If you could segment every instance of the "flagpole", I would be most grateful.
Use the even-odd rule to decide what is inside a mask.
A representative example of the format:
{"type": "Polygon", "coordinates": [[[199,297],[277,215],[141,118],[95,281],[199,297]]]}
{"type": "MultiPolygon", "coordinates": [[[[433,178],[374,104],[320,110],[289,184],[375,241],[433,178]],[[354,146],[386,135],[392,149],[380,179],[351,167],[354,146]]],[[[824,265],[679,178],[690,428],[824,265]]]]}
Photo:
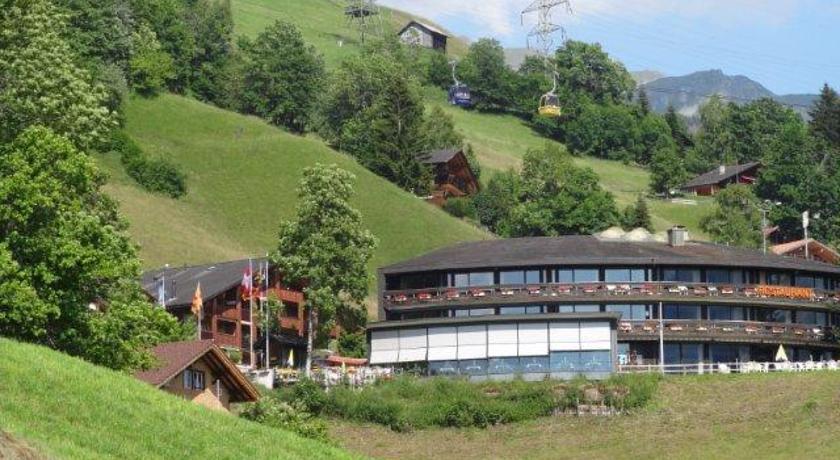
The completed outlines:
{"type": "Polygon", "coordinates": [[[254,353],[254,341],[255,325],[253,319],[253,311],[254,307],[253,296],[253,279],[252,260],[249,256],[249,273],[250,279],[248,288],[249,302],[249,317],[251,333],[249,335],[250,364],[252,369],[256,367],[256,361],[254,353]]]}
{"type": "Polygon", "coordinates": [[[266,255],[264,278],[265,294],[265,298],[263,301],[266,319],[267,319],[265,334],[266,358],[266,369],[269,369],[270,365],[270,326],[275,318],[270,318],[267,316],[271,313],[267,303],[268,299],[269,279],[268,281],[269,273],[269,264],[268,253],[266,255]]]}

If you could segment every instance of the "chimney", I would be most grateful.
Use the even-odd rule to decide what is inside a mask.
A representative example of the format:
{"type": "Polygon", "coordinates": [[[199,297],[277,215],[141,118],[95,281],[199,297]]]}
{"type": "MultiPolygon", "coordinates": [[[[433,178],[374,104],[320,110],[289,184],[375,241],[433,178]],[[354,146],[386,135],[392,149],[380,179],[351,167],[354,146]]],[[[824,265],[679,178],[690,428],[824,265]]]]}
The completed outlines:
{"type": "Polygon", "coordinates": [[[688,239],[688,231],[684,226],[676,225],[667,231],[668,237],[668,244],[673,247],[684,246],[688,239]]]}
{"type": "Polygon", "coordinates": [[[726,172],[726,166],[724,165],[720,165],[719,168],[719,175],[723,176],[726,172]]]}

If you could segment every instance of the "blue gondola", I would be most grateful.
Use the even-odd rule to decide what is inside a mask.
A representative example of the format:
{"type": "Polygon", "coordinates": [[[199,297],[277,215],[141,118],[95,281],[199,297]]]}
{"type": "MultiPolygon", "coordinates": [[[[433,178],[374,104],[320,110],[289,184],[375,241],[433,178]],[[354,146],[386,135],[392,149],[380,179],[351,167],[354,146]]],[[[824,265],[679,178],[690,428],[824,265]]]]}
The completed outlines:
{"type": "Polygon", "coordinates": [[[470,90],[468,86],[463,84],[456,84],[449,87],[448,100],[450,104],[467,108],[472,106],[472,102],[470,90]]]}
{"type": "Polygon", "coordinates": [[[450,62],[452,70],[453,85],[450,86],[448,94],[448,100],[450,104],[465,108],[468,108],[472,106],[472,101],[470,89],[467,85],[462,83],[457,79],[456,72],[457,61],[454,60],[450,62]]]}

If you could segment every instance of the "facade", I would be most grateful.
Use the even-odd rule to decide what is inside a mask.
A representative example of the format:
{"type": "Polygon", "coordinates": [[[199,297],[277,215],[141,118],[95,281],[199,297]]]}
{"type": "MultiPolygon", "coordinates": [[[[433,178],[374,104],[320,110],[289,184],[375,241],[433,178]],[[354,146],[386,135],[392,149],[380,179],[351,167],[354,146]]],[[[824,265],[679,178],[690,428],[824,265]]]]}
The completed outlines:
{"type": "Polygon", "coordinates": [[[795,257],[806,258],[819,261],[832,264],[836,264],[840,263],[840,254],[835,250],[829,246],[819,241],[810,238],[807,240],[800,240],[777,244],[770,247],[770,251],[775,254],[795,257]],[[806,246],[808,250],[806,257],[806,246]]]}
{"type": "Polygon", "coordinates": [[[732,184],[753,184],[760,166],[759,162],[753,162],[740,165],[732,165],[726,166],[722,165],[714,170],[708,172],[696,177],[681,187],[684,192],[702,196],[712,196],[725,187],[732,184]]]}
{"type": "Polygon", "coordinates": [[[835,292],[840,286],[840,267],[811,260],[763,254],[759,251],[688,241],[684,228],[674,228],[666,242],[638,241],[591,236],[494,240],[461,244],[383,268],[379,272],[379,322],[370,325],[371,364],[414,364],[433,373],[457,373],[490,376],[507,372],[549,375],[593,374],[615,370],[621,364],[682,364],[772,361],[781,344],[792,360],[837,358],[840,348],[831,328],[840,323],[835,292]]]}
{"type": "Polygon", "coordinates": [[[480,185],[471,168],[464,152],[460,149],[443,149],[426,153],[422,161],[433,168],[435,180],[435,188],[429,200],[440,206],[450,197],[460,197],[474,194],[478,192],[480,185]]]}
{"type": "Polygon", "coordinates": [[[215,345],[212,340],[165,343],[151,350],[158,362],[158,367],[153,369],[136,373],[137,378],[163,390],[212,409],[229,410],[231,402],[247,402],[256,401],[259,397],[259,392],[237,368],[224,352],[215,345]]]}
{"type": "MultiPolygon", "coordinates": [[[[142,275],[142,286],[148,295],[158,302],[163,293],[163,303],[168,311],[183,321],[192,316],[191,307],[197,284],[201,284],[203,306],[201,317],[201,339],[211,339],[219,346],[227,350],[235,350],[242,358],[242,363],[254,367],[263,367],[265,362],[265,340],[257,324],[261,299],[261,294],[246,295],[241,288],[243,275],[250,270],[255,273],[266,259],[240,260],[182,267],[170,267],[151,270],[142,275]]],[[[305,359],[305,314],[303,293],[284,287],[280,282],[279,274],[270,268],[268,288],[272,296],[282,301],[284,306],[280,318],[280,331],[272,334],[269,341],[269,357],[271,366],[287,364],[291,353],[297,365],[305,359]]],[[[255,275],[254,287],[261,284],[255,275]]]]}
{"type": "Polygon", "coordinates": [[[398,32],[401,41],[406,44],[438,50],[442,52],[446,51],[447,40],[448,36],[443,32],[435,27],[427,24],[416,21],[411,21],[398,32]]]}

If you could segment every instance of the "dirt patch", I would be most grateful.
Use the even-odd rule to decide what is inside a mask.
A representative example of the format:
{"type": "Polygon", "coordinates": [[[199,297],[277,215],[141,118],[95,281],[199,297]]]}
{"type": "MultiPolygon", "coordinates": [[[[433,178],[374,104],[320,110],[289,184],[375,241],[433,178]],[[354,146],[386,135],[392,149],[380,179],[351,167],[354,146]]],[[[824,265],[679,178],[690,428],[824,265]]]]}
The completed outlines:
{"type": "Polygon", "coordinates": [[[31,448],[26,445],[21,441],[15,439],[7,433],[0,431],[0,459],[5,460],[41,460],[46,458],[31,448]]]}

